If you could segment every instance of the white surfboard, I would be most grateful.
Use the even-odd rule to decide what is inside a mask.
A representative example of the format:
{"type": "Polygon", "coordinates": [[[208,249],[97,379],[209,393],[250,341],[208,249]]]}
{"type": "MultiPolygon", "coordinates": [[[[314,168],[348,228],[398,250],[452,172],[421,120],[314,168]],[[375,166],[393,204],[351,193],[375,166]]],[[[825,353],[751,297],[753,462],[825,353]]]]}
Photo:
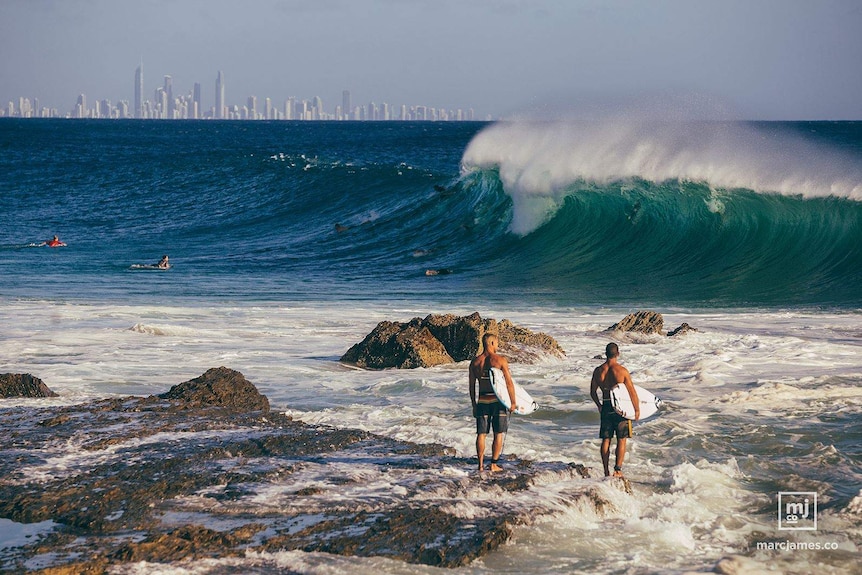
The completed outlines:
{"type": "MultiPolygon", "coordinates": [[[[627,419],[634,419],[635,415],[634,405],[624,384],[618,384],[610,390],[610,400],[615,411],[621,416],[627,419]]],[[[656,414],[662,403],[661,399],[642,387],[634,385],[640,406],[640,421],[656,414]]]]}
{"type": "Polygon", "coordinates": [[[155,264],[132,264],[129,269],[140,270],[160,270],[164,271],[170,268],[170,264],[166,267],[161,267],[155,264]]]}
{"type": "MultiPolygon", "coordinates": [[[[505,376],[501,369],[492,367],[489,371],[491,384],[497,398],[507,409],[511,409],[511,403],[506,383],[505,376]]],[[[527,415],[533,412],[538,408],[537,404],[523,387],[513,380],[517,407],[514,413],[521,415],[527,415]]]]}

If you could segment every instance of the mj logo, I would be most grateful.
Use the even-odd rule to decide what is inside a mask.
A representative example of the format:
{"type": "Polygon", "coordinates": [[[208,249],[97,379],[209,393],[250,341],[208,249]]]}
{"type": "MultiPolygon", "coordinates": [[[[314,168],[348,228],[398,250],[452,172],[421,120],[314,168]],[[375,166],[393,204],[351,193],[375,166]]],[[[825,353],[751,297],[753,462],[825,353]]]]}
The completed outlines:
{"type": "Polygon", "coordinates": [[[817,530],[817,492],[778,492],[778,530],[817,530]]]}

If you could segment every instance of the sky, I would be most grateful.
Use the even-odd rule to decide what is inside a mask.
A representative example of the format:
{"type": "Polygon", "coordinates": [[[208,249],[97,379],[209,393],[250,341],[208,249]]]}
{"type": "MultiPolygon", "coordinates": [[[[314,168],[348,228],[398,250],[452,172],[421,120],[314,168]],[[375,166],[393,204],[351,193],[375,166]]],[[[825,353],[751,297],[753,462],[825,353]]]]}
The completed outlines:
{"type": "Polygon", "coordinates": [[[354,106],[369,102],[474,109],[478,117],[510,117],[526,113],[559,114],[601,103],[664,101],[683,108],[691,103],[744,119],[784,120],[805,119],[862,120],[862,0],[127,0],[0,0],[0,106],[24,96],[65,113],[72,109],[81,93],[91,102],[102,99],[134,101],[134,72],[143,61],[146,98],[151,99],[166,75],[172,76],[174,95],[190,93],[196,81],[202,85],[204,110],[214,105],[216,75],[224,71],[227,104],[244,105],[251,94],[280,106],[290,96],[305,100],[320,96],[328,113],[341,101],[342,90],[350,90],[354,106]]]}

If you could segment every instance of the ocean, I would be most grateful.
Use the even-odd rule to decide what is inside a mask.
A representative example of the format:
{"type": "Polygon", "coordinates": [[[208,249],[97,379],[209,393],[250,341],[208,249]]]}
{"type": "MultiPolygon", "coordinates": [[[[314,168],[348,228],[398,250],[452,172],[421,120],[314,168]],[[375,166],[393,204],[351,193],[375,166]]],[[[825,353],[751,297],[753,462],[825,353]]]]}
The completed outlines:
{"type": "MultiPolygon", "coordinates": [[[[858,574],[862,523],[862,122],[787,122],[517,121],[492,123],[83,121],[2,119],[0,134],[0,372],[32,373],[61,395],[54,399],[0,399],[0,407],[60,405],[113,396],[154,394],[220,365],[239,370],[269,398],[273,408],[310,423],[362,429],[402,440],[449,445],[465,458],[475,452],[465,363],[413,370],[356,371],[339,364],[339,357],[383,320],[405,321],[431,313],[482,314],[550,334],[562,345],[567,357],[511,368],[541,406],[539,412],[513,420],[504,453],[542,461],[573,461],[599,469],[598,415],[589,395],[589,379],[607,342],[617,341],[635,382],[659,395],[666,405],[657,416],[636,424],[624,468],[634,490],[629,496],[597,478],[598,489],[613,490],[616,506],[604,511],[563,506],[557,515],[517,529],[512,543],[454,573],[681,573],[710,571],[725,556],[745,556],[745,572],[858,574]],[[697,330],[679,338],[608,333],[608,327],[640,308],[663,313],[667,330],[686,322],[697,330]],[[818,498],[816,529],[778,529],[779,497],[818,498]],[[169,254],[170,270],[132,269],[135,264],[151,264],[169,254]],[[56,234],[66,247],[40,246],[56,234]]],[[[291,552],[247,559],[258,573],[288,565],[305,573],[438,573],[438,569],[388,561],[291,552]]],[[[147,573],[221,573],[243,568],[233,559],[201,565],[147,565],[147,573]]],[[[561,485],[537,485],[535,496],[557,498],[561,485]]]]}

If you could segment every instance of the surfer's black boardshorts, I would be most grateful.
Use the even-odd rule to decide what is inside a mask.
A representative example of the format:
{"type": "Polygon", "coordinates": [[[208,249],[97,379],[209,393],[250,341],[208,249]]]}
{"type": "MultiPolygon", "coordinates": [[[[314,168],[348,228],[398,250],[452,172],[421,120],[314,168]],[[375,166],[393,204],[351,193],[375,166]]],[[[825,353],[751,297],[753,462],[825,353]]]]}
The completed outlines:
{"type": "Polygon", "coordinates": [[[602,403],[600,430],[599,435],[601,439],[611,439],[616,434],[617,438],[628,438],[633,436],[631,420],[626,419],[617,414],[610,402],[607,401],[602,403]]]}
{"type": "Polygon", "coordinates": [[[508,411],[499,401],[492,403],[477,403],[476,408],[476,434],[488,434],[493,427],[494,433],[506,433],[508,429],[508,411]]]}

